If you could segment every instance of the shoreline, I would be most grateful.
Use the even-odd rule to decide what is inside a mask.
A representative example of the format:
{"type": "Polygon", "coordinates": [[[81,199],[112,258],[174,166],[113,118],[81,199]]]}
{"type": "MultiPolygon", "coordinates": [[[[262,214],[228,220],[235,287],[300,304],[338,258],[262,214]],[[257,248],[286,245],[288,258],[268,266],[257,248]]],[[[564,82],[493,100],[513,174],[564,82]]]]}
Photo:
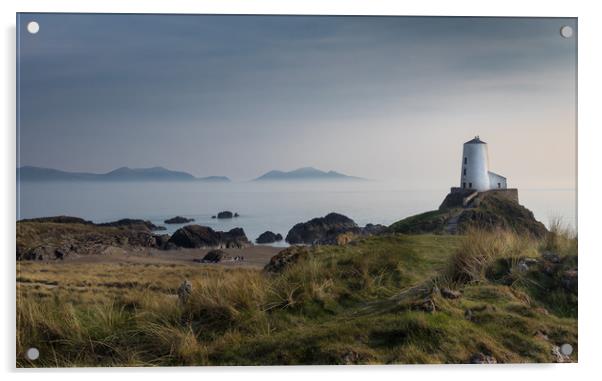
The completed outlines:
{"type": "Polygon", "coordinates": [[[209,266],[240,267],[262,269],[270,260],[275,255],[287,248],[256,244],[250,247],[221,249],[232,256],[242,256],[245,260],[237,261],[231,261],[227,260],[216,263],[202,263],[194,262],[195,259],[202,259],[207,253],[214,249],[204,248],[193,249],[181,248],[167,251],[153,248],[143,249],[123,248],[115,247],[110,249],[109,253],[90,255],[67,256],[63,261],[51,260],[34,261],[34,263],[52,264],[59,266],[64,263],[77,264],[124,263],[148,265],[176,265],[209,266]]]}

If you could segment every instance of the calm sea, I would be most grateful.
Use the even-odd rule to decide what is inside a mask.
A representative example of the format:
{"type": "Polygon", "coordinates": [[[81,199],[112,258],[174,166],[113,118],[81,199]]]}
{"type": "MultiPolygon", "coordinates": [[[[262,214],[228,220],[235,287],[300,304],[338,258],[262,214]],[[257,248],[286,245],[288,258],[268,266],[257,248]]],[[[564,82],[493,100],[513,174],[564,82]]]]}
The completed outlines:
{"type": "MultiPolygon", "coordinates": [[[[404,190],[401,184],[375,182],[309,182],[248,182],[215,184],[179,182],[158,183],[40,182],[21,182],[17,194],[17,219],[59,215],[77,216],[97,222],[106,222],[124,218],[148,219],[156,224],[166,226],[169,234],[183,225],[164,225],[163,220],[178,215],[194,218],[196,223],[220,230],[242,227],[249,238],[254,240],[262,232],[269,230],[285,235],[294,224],[335,211],[351,218],[361,225],[369,223],[390,224],[405,217],[437,208],[449,190],[404,190]],[[240,217],[229,220],[212,220],[211,216],[222,210],[228,210],[239,213],[240,217]]],[[[547,224],[552,217],[561,217],[566,224],[576,229],[576,190],[537,190],[519,189],[520,203],[533,211],[537,219],[547,224]]]]}

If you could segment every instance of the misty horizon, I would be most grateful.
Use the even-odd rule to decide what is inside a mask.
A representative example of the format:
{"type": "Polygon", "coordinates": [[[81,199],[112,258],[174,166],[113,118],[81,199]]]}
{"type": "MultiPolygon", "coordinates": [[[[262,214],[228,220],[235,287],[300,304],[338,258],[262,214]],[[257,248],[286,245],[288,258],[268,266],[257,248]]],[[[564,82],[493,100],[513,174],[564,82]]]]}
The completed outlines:
{"type": "Polygon", "coordinates": [[[19,63],[18,166],[40,166],[74,172],[106,173],[118,167],[147,168],[159,165],[200,177],[220,175],[241,180],[276,169],[290,170],[308,166],[371,179],[399,179],[412,187],[445,188],[457,184],[463,143],[478,134],[488,142],[491,166],[508,177],[510,188],[576,188],[576,38],[563,39],[558,32],[563,24],[578,29],[574,18],[518,18],[279,16],[20,14],[21,24],[35,18],[42,26],[38,34],[18,33],[19,63]]]}

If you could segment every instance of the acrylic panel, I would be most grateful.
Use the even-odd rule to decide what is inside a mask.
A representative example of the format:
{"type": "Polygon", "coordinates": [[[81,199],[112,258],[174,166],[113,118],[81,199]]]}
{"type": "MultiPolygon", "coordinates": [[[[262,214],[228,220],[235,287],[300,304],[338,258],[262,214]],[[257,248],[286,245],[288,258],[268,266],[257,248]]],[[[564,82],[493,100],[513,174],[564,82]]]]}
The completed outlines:
{"type": "Polygon", "coordinates": [[[119,14],[18,13],[17,18],[17,76],[16,367],[53,367],[467,363],[473,364],[577,362],[577,328],[577,18],[119,14]]]}

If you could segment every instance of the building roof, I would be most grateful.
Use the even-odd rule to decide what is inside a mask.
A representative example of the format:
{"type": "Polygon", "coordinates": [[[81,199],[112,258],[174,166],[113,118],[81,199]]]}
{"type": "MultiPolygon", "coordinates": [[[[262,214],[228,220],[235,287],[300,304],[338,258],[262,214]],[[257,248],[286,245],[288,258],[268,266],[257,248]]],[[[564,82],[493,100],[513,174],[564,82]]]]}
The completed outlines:
{"type": "Polygon", "coordinates": [[[481,140],[480,140],[479,136],[476,136],[475,138],[465,143],[466,144],[487,144],[487,143],[481,140]]]}
{"type": "Polygon", "coordinates": [[[502,178],[506,180],[507,178],[504,176],[498,174],[491,171],[488,171],[488,174],[498,176],[496,177],[502,178]]]}

